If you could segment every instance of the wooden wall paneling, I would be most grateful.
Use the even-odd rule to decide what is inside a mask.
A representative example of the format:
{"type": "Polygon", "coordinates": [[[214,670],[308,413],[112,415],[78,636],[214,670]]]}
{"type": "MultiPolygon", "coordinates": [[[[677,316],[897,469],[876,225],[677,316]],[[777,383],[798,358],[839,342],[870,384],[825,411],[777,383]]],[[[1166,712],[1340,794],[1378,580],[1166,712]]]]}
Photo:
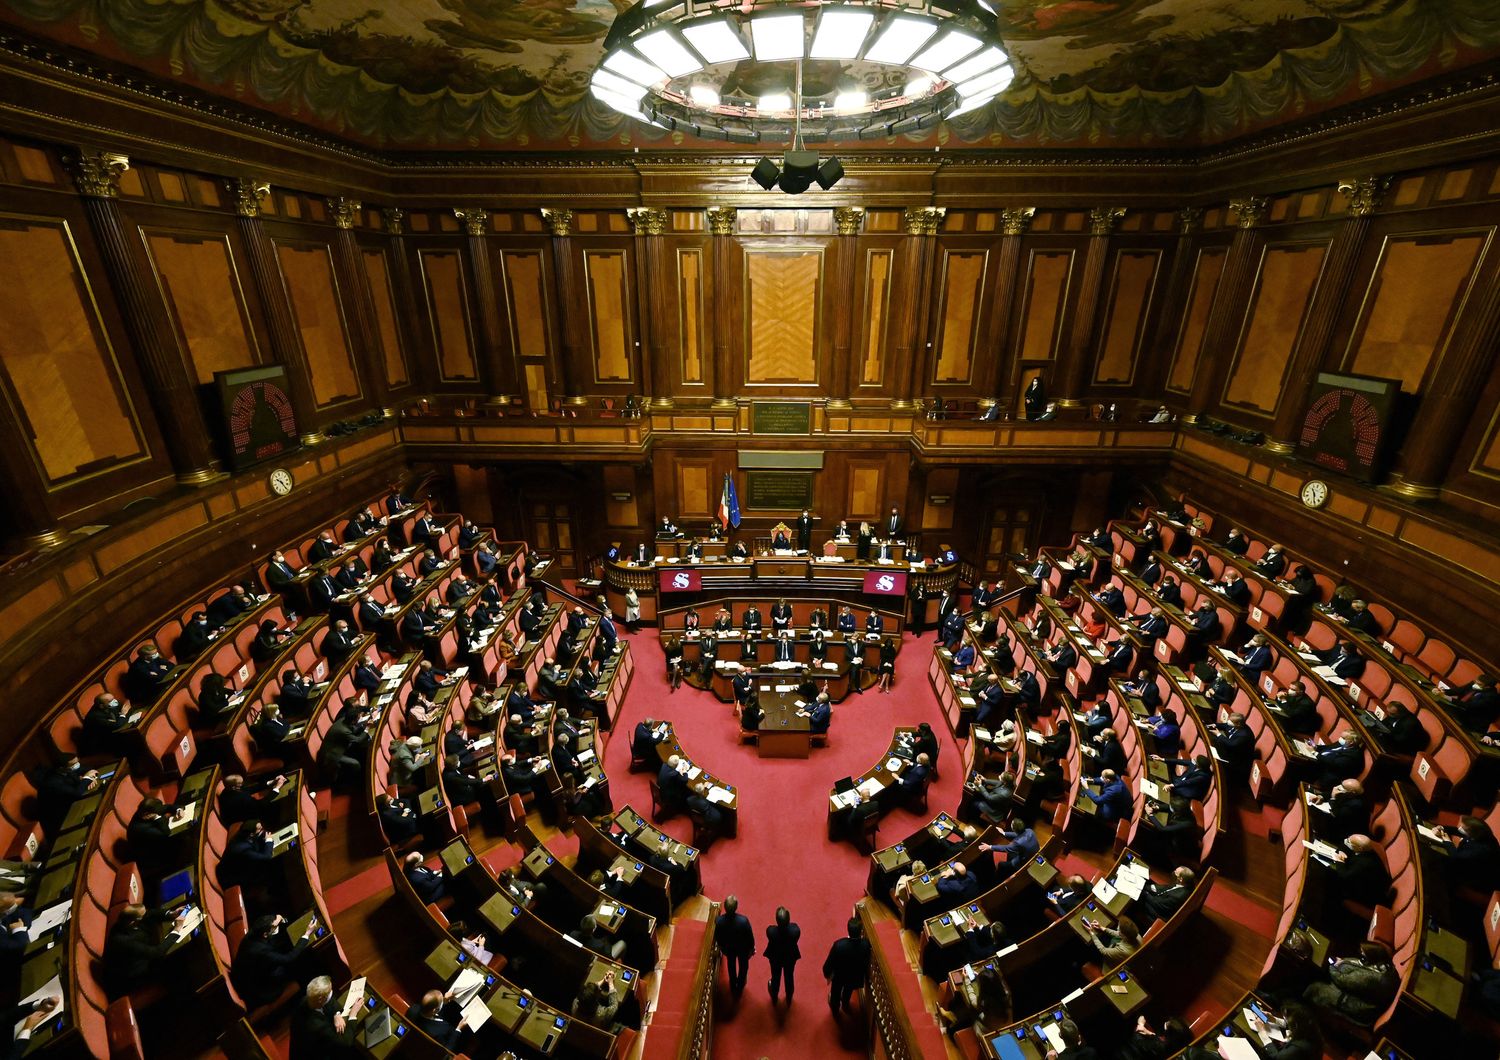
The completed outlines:
{"type": "Polygon", "coordinates": [[[510,336],[521,370],[529,406],[535,409],[547,409],[553,394],[558,392],[556,374],[552,366],[556,357],[550,258],[551,248],[533,241],[517,242],[502,240],[500,279],[504,308],[509,324],[510,336]]]}
{"type": "Polygon", "coordinates": [[[1252,416],[1268,417],[1274,414],[1293,351],[1304,326],[1319,283],[1328,248],[1328,243],[1278,243],[1265,244],[1249,298],[1242,329],[1235,344],[1222,400],[1225,405],[1252,416]]]}
{"type": "Polygon", "coordinates": [[[938,302],[932,316],[931,345],[933,352],[924,382],[927,387],[961,388],[963,396],[973,395],[977,361],[984,356],[979,340],[988,332],[993,283],[989,247],[972,239],[954,240],[938,237],[936,249],[934,295],[938,302]]]}
{"type": "Polygon", "coordinates": [[[585,404],[586,381],[594,376],[590,362],[588,333],[590,317],[578,254],[579,239],[572,234],[572,210],[542,210],[543,217],[552,229],[552,301],[556,314],[554,355],[550,363],[554,393],[566,404],[585,404]]]}
{"type": "Polygon", "coordinates": [[[413,238],[414,250],[435,361],[435,379],[438,384],[447,386],[473,384],[479,379],[469,293],[460,249],[448,243],[436,246],[424,245],[413,238]]]}
{"type": "Polygon", "coordinates": [[[328,200],[327,206],[335,227],[334,244],[335,275],[345,296],[346,313],[355,362],[366,406],[385,411],[389,404],[388,369],[382,338],[379,333],[367,271],[355,234],[356,227],[365,223],[367,217],[361,203],[341,197],[328,200]]]}
{"type": "Polygon", "coordinates": [[[1203,350],[1203,345],[1212,308],[1227,258],[1228,248],[1222,244],[1195,247],[1192,256],[1191,278],[1180,325],[1176,330],[1169,371],[1165,383],[1166,391],[1186,396],[1192,391],[1203,350]]]}
{"type": "MultiPolygon", "coordinates": [[[[396,321],[406,358],[406,364],[411,385],[418,392],[431,393],[438,387],[439,352],[435,342],[436,333],[430,322],[424,280],[416,254],[407,235],[407,214],[398,208],[387,208],[381,211],[385,229],[389,236],[389,258],[391,287],[396,313],[396,321]]],[[[509,351],[513,363],[514,351],[509,351]]]]}
{"type": "Polygon", "coordinates": [[[824,364],[828,339],[824,325],[825,269],[825,246],[758,239],[742,242],[743,302],[745,309],[743,346],[744,356],[737,373],[745,389],[756,388],[770,392],[817,387],[826,382],[827,374],[824,364]]]}
{"type": "Polygon", "coordinates": [[[1186,420],[1195,421],[1222,399],[1231,359],[1239,347],[1250,299],[1261,265],[1264,234],[1258,228],[1264,219],[1267,203],[1264,198],[1251,197],[1230,203],[1229,215],[1236,229],[1230,243],[1203,335],[1202,346],[1205,356],[1200,356],[1188,399],[1186,420]]]}
{"type": "Polygon", "coordinates": [[[154,275],[155,283],[181,351],[198,384],[212,384],[215,372],[253,366],[261,360],[244,288],[228,232],[142,227],[139,231],[154,275]]]}
{"type": "Polygon", "coordinates": [[[674,239],[669,244],[673,249],[674,298],[671,303],[675,310],[666,320],[656,322],[661,325],[675,324],[673,352],[670,362],[676,370],[674,394],[687,399],[712,396],[713,338],[710,308],[715,302],[711,286],[713,271],[713,250],[700,239],[674,239]]]}
{"type": "Polygon", "coordinates": [[[581,274],[587,306],[589,379],[592,387],[603,393],[628,393],[640,389],[639,344],[637,337],[634,249],[630,241],[591,240],[580,241],[581,274]]]}
{"type": "Polygon", "coordinates": [[[895,308],[895,279],[901,269],[899,239],[886,235],[865,234],[858,239],[860,257],[856,296],[857,324],[851,335],[851,357],[853,361],[851,396],[856,399],[889,397],[890,357],[893,321],[900,315],[895,308]]]}
{"type": "Polygon", "coordinates": [[[390,265],[391,255],[383,245],[361,245],[359,249],[360,265],[364,271],[369,298],[373,333],[380,353],[386,385],[389,391],[399,391],[410,386],[413,380],[400,324],[395,282],[390,265]]]}
{"type": "MultiPolygon", "coordinates": [[[[1064,335],[1069,292],[1075,283],[1074,272],[1075,249],[1052,241],[1039,243],[1028,240],[1025,257],[1024,281],[1020,297],[1014,359],[1018,364],[1027,363],[1055,362],[1064,335]]],[[[1023,390],[1030,377],[1018,381],[1018,390],[1023,390]]]]}
{"type": "Polygon", "coordinates": [[[1400,379],[1403,393],[1420,394],[1431,371],[1440,370],[1444,352],[1472,292],[1480,256],[1493,241],[1494,227],[1461,232],[1385,236],[1379,249],[1378,258],[1362,298],[1341,369],[1357,374],[1400,379]]]}
{"type": "Polygon", "coordinates": [[[1095,385],[1129,387],[1135,382],[1137,367],[1153,319],[1164,251],[1156,249],[1137,248],[1116,250],[1106,289],[1100,343],[1091,382],[1095,385]]]}
{"type": "Polygon", "coordinates": [[[1124,208],[1099,207],[1089,210],[1088,219],[1090,232],[1083,259],[1066,341],[1059,355],[1054,382],[1050,392],[1061,408],[1074,408],[1082,406],[1085,381],[1093,377],[1092,362],[1097,353],[1095,335],[1099,330],[1101,301],[1104,293],[1104,274],[1110,258],[1111,236],[1125,212],[1124,208]]]}
{"type": "Polygon", "coordinates": [[[607,464],[601,468],[604,497],[605,525],[609,530],[629,529],[636,530],[644,526],[640,517],[641,503],[636,478],[636,469],[634,465],[624,464],[607,464]]]}
{"type": "Polygon", "coordinates": [[[955,467],[939,467],[930,469],[926,477],[922,500],[920,528],[923,534],[924,554],[934,555],[940,543],[952,543],[952,532],[955,526],[955,512],[959,502],[958,489],[961,471],[955,467]],[[941,541],[935,535],[941,535],[941,541]]]}
{"type": "Polygon", "coordinates": [[[976,382],[983,398],[1005,404],[1014,381],[1014,364],[1012,336],[1014,331],[1024,236],[1036,211],[1030,207],[1011,207],[1000,211],[1001,237],[998,244],[988,333],[982,340],[981,367],[976,382]]]}
{"type": "Polygon", "coordinates": [[[363,396],[356,367],[351,323],[346,308],[346,290],[341,287],[335,272],[331,245],[326,242],[273,238],[278,266],[292,310],[309,375],[316,407],[321,410],[359,400],[363,396]]]}
{"type": "Polygon", "coordinates": [[[878,523],[886,511],[885,459],[881,456],[857,456],[852,454],[847,457],[847,488],[844,494],[844,510],[850,521],[867,521],[873,524],[878,523]]]}

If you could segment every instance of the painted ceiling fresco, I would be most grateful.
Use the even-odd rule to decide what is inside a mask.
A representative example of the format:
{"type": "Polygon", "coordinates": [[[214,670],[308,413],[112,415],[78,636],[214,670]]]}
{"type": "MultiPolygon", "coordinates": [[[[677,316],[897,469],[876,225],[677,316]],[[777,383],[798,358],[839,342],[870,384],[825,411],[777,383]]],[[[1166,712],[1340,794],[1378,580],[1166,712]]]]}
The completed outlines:
{"type": "MultiPolygon", "coordinates": [[[[244,103],[361,144],[388,149],[516,149],[649,147],[691,144],[680,137],[620,116],[588,96],[587,83],[620,0],[0,0],[0,19],[38,36],[244,103]]],[[[994,104],[962,116],[920,139],[891,141],[896,148],[941,144],[948,148],[1169,147],[1216,143],[1500,56],[1500,0],[1004,0],[999,27],[1019,71],[1016,81],[994,104]]]]}

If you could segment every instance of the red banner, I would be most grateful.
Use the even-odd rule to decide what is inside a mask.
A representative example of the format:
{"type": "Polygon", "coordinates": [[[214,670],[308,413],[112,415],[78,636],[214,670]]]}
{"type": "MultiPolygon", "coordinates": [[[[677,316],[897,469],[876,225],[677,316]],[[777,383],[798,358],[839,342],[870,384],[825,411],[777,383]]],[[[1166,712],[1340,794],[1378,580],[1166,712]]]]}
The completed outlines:
{"type": "Polygon", "coordinates": [[[907,571],[889,571],[871,570],[866,572],[863,585],[863,591],[870,594],[904,596],[907,588],[907,571]]]}
{"type": "Polygon", "coordinates": [[[701,591],[701,576],[699,571],[695,569],[668,569],[659,571],[659,591],[663,593],[701,591]]]}

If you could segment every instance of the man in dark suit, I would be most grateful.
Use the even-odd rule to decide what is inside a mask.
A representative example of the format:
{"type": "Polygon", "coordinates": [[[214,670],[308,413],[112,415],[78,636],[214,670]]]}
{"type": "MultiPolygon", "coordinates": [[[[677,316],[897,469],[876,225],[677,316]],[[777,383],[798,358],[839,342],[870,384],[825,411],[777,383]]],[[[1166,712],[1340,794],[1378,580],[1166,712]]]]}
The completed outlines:
{"type": "Polygon", "coordinates": [[[1247,781],[1255,753],[1255,736],[1248,726],[1244,715],[1237,712],[1229,715],[1225,723],[1212,723],[1208,726],[1213,731],[1212,744],[1230,778],[1236,783],[1247,781]]]}
{"type": "Polygon", "coordinates": [[[1097,806],[1099,819],[1109,824],[1128,818],[1132,811],[1132,797],[1130,791],[1113,769],[1102,770],[1098,780],[1101,789],[1096,793],[1086,786],[1082,788],[1082,794],[1097,806]]]}
{"type": "Polygon", "coordinates": [[[1365,799],[1363,785],[1356,779],[1351,778],[1343,781],[1334,787],[1325,801],[1312,803],[1313,807],[1321,812],[1320,816],[1314,819],[1314,833],[1321,839],[1334,844],[1341,843],[1353,835],[1363,833],[1368,829],[1370,822],[1370,811],[1365,799]]]}
{"type": "Polygon", "coordinates": [[[808,509],[804,509],[796,521],[797,547],[800,551],[811,551],[811,537],[813,525],[813,520],[808,509]]]}
{"type": "Polygon", "coordinates": [[[298,573],[287,560],[281,549],[273,552],[266,570],[266,580],[269,587],[279,593],[285,593],[296,581],[298,573]]]}
{"type": "Polygon", "coordinates": [[[1200,754],[1190,760],[1174,758],[1161,759],[1169,768],[1177,766],[1184,767],[1182,772],[1169,782],[1169,790],[1180,797],[1195,801],[1203,800],[1213,786],[1212,760],[1210,756],[1200,754]]]}
{"type": "Polygon", "coordinates": [[[926,789],[931,774],[930,759],[927,754],[918,754],[912,766],[903,773],[898,783],[898,794],[902,800],[913,800],[926,789]]]}
{"type": "Polygon", "coordinates": [[[1329,791],[1342,781],[1358,776],[1364,765],[1364,753],[1360,736],[1352,730],[1346,730],[1335,743],[1322,746],[1316,749],[1316,766],[1319,772],[1313,784],[1325,791],[1329,791]]]}
{"type": "Polygon", "coordinates": [[[333,1004],[333,985],[329,976],[317,976],[308,983],[304,999],[291,1017],[289,1060],[320,1060],[326,1058],[341,1060],[357,1055],[352,1043],[356,1028],[351,1029],[333,1004]]]}
{"type": "Polygon", "coordinates": [[[1451,884],[1482,891],[1492,888],[1495,880],[1500,877],[1500,847],[1489,825],[1481,818],[1465,814],[1460,820],[1454,836],[1442,825],[1435,831],[1442,842],[1453,841],[1446,863],[1451,884]]]}
{"type": "Polygon", "coordinates": [[[1334,648],[1316,653],[1323,664],[1331,668],[1335,675],[1346,681],[1355,680],[1363,674],[1366,666],[1366,660],[1360,656],[1355,646],[1349,642],[1342,642],[1334,648]]]}
{"type": "Polygon", "coordinates": [[[1061,674],[1073,668],[1077,661],[1077,652],[1069,640],[1064,639],[1053,648],[1042,653],[1044,659],[1050,663],[1055,671],[1061,674]]]}
{"type": "Polygon", "coordinates": [[[764,954],[770,965],[770,977],[768,981],[768,990],[773,1004],[777,1001],[783,979],[789,1004],[793,999],[795,966],[801,955],[798,943],[800,936],[800,927],[791,921],[789,911],[783,906],[777,909],[774,923],[766,928],[764,954]]]}
{"type": "Polygon", "coordinates": [[[1380,736],[1379,742],[1385,751],[1401,755],[1413,755],[1426,748],[1429,742],[1429,736],[1417,716],[1400,701],[1392,699],[1382,708],[1385,716],[1382,720],[1367,712],[1364,716],[1366,727],[1380,736]]]}
{"type": "Polygon", "coordinates": [[[1111,584],[1104,587],[1095,597],[1096,602],[1112,615],[1118,618],[1124,617],[1126,613],[1126,604],[1122,590],[1118,585],[1111,584]]]}
{"type": "Polygon", "coordinates": [[[339,553],[340,548],[331,531],[324,530],[309,549],[307,554],[311,562],[318,563],[331,559],[339,553]]]}
{"type": "Polygon", "coordinates": [[[419,851],[412,851],[406,855],[403,865],[403,873],[422,903],[429,904],[437,902],[446,896],[446,883],[441,873],[423,864],[423,854],[419,851]]]}
{"type": "Polygon", "coordinates": [[[867,979],[871,955],[870,943],[864,938],[862,923],[856,918],[850,918],[847,923],[847,936],[834,942],[824,963],[823,974],[830,985],[829,1005],[832,1012],[848,1011],[850,999],[855,991],[863,987],[867,979]]]}
{"type": "Polygon", "coordinates": [[[904,524],[897,507],[892,505],[885,527],[887,539],[894,540],[900,538],[904,531],[904,524]]]}
{"type": "Polygon", "coordinates": [[[1286,568],[1286,561],[1283,546],[1274,543],[1255,565],[1255,571],[1265,578],[1274,579],[1281,576],[1286,568]]]}
{"type": "Polygon", "coordinates": [[[655,748],[658,742],[656,731],[657,723],[654,718],[646,717],[636,725],[632,733],[631,750],[633,757],[648,762],[656,762],[655,748]]]}
{"type": "Polygon", "coordinates": [[[1236,667],[1252,683],[1258,682],[1261,674],[1272,667],[1275,659],[1264,635],[1258,633],[1251,637],[1243,649],[1243,654],[1236,667]]]}
{"type": "Polygon", "coordinates": [[[404,512],[413,507],[413,502],[398,489],[392,486],[392,490],[385,500],[385,505],[389,516],[394,516],[404,512]]]}
{"type": "Polygon", "coordinates": [[[1391,885],[1391,879],[1387,868],[1370,837],[1362,833],[1356,833],[1347,838],[1332,867],[1338,885],[1335,891],[1337,897],[1368,906],[1382,904],[1391,885]]]}
{"type": "Polygon", "coordinates": [[[405,1015],[406,1019],[425,1033],[450,1053],[457,1051],[460,1038],[467,1025],[463,1019],[458,1004],[441,991],[433,989],[426,992],[420,1001],[412,1005],[405,1015]]]}
{"type": "Polygon", "coordinates": [[[436,523],[428,514],[424,513],[416,522],[411,531],[410,539],[412,543],[425,548],[435,548],[441,532],[436,523]]]}
{"type": "Polygon", "coordinates": [[[1309,736],[1319,731],[1322,721],[1314,702],[1306,693],[1303,682],[1295,681],[1268,703],[1268,707],[1278,719],[1283,730],[1290,735],[1309,736]]]}
{"type": "Polygon", "coordinates": [[[810,732],[814,734],[824,734],[828,732],[831,721],[831,705],[827,693],[820,693],[811,705],[810,709],[806,712],[809,719],[810,732]]]}
{"type": "Polygon", "coordinates": [[[762,630],[762,617],[758,608],[751,604],[744,612],[742,618],[742,630],[758,633],[762,630]]]}
{"type": "Polygon", "coordinates": [[[258,1007],[275,1001],[295,976],[296,968],[318,928],[317,918],[312,918],[300,938],[294,943],[287,935],[284,917],[267,915],[257,919],[235,953],[230,980],[249,1007],[258,1007]]]}
{"type": "Polygon", "coordinates": [[[1185,866],[1180,866],[1173,870],[1171,883],[1162,886],[1151,880],[1147,880],[1135,905],[1136,910],[1142,910],[1147,914],[1146,918],[1136,917],[1141,924],[1149,924],[1151,919],[1167,920],[1182,906],[1192,891],[1195,879],[1193,871],[1185,866]]]}
{"type": "Polygon", "coordinates": [[[1500,693],[1497,689],[1495,678],[1482,673],[1465,687],[1454,690],[1449,698],[1451,710],[1466,728],[1474,732],[1482,733],[1488,730],[1500,714],[1500,693]]]}
{"type": "Polygon", "coordinates": [[[1034,830],[1027,827],[1022,819],[1014,818],[1009,823],[1008,829],[1001,831],[1000,835],[1007,842],[999,844],[980,844],[980,850],[986,853],[998,852],[1004,856],[1004,866],[1012,870],[1019,868],[1022,864],[1034,857],[1039,852],[1040,844],[1034,830]]]}
{"type": "Polygon", "coordinates": [[[138,648],[136,656],[122,679],[122,686],[129,700],[138,707],[154,703],[164,689],[174,669],[173,665],[162,656],[154,643],[145,643],[138,648]]]}
{"type": "Polygon", "coordinates": [[[950,610],[945,617],[941,618],[939,626],[941,643],[951,651],[955,649],[962,637],[964,626],[962,614],[955,610],[950,610]]]}
{"type": "Polygon", "coordinates": [[[755,953],[754,933],[749,919],[738,911],[737,896],[730,894],[723,901],[722,912],[715,920],[715,940],[721,953],[725,956],[731,992],[737,998],[745,989],[750,959],[755,953]]]}
{"type": "Polygon", "coordinates": [[[1197,605],[1190,618],[1191,631],[1190,635],[1198,645],[1203,646],[1212,643],[1218,639],[1222,632],[1222,623],[1218,614],[1211,601],[1204,599],[1197,605]]]}
{"type": "Polygon", "coordinates": [[[1161,608],[1157,607],[1138,619],[1135,624],[1136,633],[1147,645],[1151,645],[1168,631],[1168,622],[1161,608]]]}
{"type": "Polygon", "coordinates": [[[1113,673],[1127,673],[1134,659],[1134,650],[1128,643],[1118,640],[1111,640],[1108,645],[1108,651],[1105,662],[1106,668],[1113,673]]]}
{"type": "Polygon", "coordinates": [[[203,654],[217,637],[224,632],[223,628],[211,625],[206,611],[198,611],[193,614],[176,639],[174,646],[174,656],[181,665],[195,660],[203,654]]]}
{"type": "Polygon", "coordinates": [[[1250,587],[1238,570],[1232,567],[1226,567],[1223,578],[1216,587],[1230,604],[1242,608],[1248,605],[1251,595],[1250,587]]]}
{"type": "Polygon", "coordinates": [[[331,661],[337,663],[348,657],[356,646],[357,638],[351,630],[347,621],[339,619],[325,636],[320,647],[322,654],[331,661]]]}

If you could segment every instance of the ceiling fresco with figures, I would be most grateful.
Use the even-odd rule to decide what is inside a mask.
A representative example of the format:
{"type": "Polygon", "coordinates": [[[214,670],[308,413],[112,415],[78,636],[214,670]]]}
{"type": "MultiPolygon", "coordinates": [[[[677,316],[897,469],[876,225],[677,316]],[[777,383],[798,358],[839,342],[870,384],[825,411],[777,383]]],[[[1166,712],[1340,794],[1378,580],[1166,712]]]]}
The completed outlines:
{"type": "MultiPolygon", "coordinates": [[[[0,0],[0,18],[22,32],[210,92],[363,145],[386,149],[538,149],[694,145],[681,137],[620,116],[588,95],[587,83],[614,15],[629,4],[607,0],[0,0]]],[[[935,133],[882,146],[963,148],[1170,147],[1216,144],[1500,56],[1500,3],[1495,0],[1004,0],[999,27],[1019,70],[1015,83],[995,103],[952,120],[935,133]]]]}

